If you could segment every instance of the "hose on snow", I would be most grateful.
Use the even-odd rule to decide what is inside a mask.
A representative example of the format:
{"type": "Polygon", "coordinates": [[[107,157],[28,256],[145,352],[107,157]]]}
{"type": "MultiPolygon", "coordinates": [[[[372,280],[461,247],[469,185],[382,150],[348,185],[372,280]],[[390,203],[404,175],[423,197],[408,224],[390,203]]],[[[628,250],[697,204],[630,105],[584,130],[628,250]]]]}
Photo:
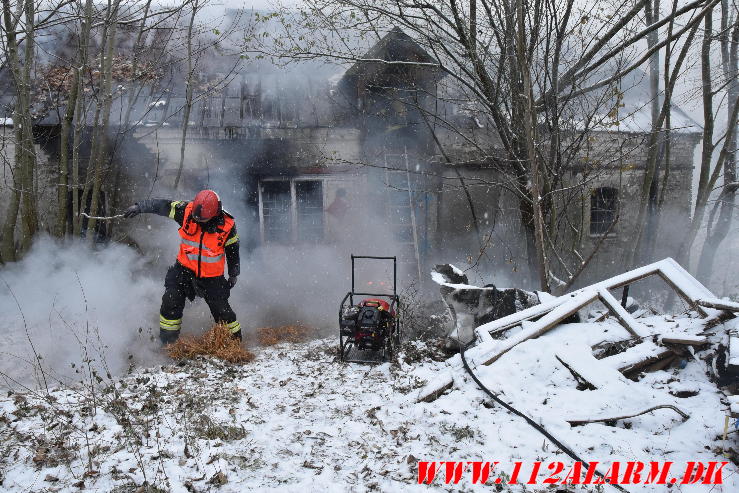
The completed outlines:
{"type": "MultiPolygon", "coordinates": [[[[548,439],[563,452],[575,461],[582,463],[587,468],[589,468],[589,463],[580,458],[576,453],[556,438],[543,427],[525,414],[502,400],[482,383],[469,366],[465,356],[465,350],[475,342],[473,341],[464,346],[459,340],[460,353],[463,365],[465,370],[475,382],[477,386],[496,402],[512,413],[524,419],[528,424],[534,428],[548,439]]],[[[616,484],[612,484],[607,482],[604,475],[594,468],[595,475],[603,479],[605,483],[610,485],[622,492],[628,493],[626,489],[616,484]]]]}

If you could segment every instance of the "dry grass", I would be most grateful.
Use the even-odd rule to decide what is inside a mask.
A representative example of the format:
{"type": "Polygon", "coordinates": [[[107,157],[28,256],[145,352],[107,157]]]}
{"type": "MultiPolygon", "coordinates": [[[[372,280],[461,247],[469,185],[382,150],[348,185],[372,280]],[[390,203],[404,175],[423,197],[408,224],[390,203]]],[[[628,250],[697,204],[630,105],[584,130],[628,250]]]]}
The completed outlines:
{"type": "Polygon", "coordinates": [[[313,337],[316,333],[316,329],[301,325],[288,325],[276,327],[264,327],[256,329],[256,335],[258,343],[263,346],[269,346],[284,342],[298,343],[303,342],[313,337]]]}
{"type": "Polygon", "coordinates": [[[254,359],[254,354],[243,348],[240,341],[231,337],[230,333],[225,325],[221,324],[216,324],[211,329],[201,336],[182,336],[175,343],[168,345],[165,349],[169,356],[176,360],[187,359],[191,359],[199,355],[215,357],[233,363],[245,363],[254,359]]]}

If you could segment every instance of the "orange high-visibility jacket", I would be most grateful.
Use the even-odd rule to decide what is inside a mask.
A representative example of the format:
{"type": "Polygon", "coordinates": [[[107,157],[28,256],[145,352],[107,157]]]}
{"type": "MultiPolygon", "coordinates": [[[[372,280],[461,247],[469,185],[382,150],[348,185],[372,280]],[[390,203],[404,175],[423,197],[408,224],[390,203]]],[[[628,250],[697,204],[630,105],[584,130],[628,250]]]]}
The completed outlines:
{"type": "Polygon", "coordinates": [[[235,221],[230,215],[224,212],[224,224],[216,228],[214,233],[206,232],[202,225],[192,219],[191,214],[193,206],[192,202],[186,206],[184,213],[184,219],[178,232],[181,238],[181,242],[177,260],[180,264],[194,272],[197,277],[215,277],[224,275],[225,259],[225,248],[229,235],[234,227],[235,221]]]}

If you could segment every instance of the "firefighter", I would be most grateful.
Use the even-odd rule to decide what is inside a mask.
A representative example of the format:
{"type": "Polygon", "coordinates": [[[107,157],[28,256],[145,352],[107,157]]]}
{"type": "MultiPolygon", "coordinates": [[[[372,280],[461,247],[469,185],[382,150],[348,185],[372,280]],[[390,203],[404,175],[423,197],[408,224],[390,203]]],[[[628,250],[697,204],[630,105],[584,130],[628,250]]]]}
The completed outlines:
{"type": "Polygon", "coordinates": [[[201,190],[192,202],[151,199],[137,203],[126,210],[123,217],[130,218],[142,213],[153,213],[173,219],[179,224],[180,246],[176,262],[168,269],[165,279],[165,289],[160,310],[160,338],[163,344],[171,344],[179,337],[186,297],[193,301],[196,295],[204,298],[215,321],[226,325],[233,337],[241,339],[241,328],[236,316],[228,301],[231,288],[236,284],[240,269],[238,236],[233,216],[224,210],[217,194],[211,190],[201,190]],[[228,280],[224,276],[225,264],[228,263],[228,280]]]}

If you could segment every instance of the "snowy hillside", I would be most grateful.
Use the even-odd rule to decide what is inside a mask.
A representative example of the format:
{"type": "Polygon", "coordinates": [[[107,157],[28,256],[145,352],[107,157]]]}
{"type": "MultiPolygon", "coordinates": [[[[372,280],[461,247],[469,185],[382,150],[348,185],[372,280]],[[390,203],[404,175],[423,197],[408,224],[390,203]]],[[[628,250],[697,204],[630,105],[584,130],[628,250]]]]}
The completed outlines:
{"type": "MultiPolygon", "coordinates": [[[[88,385],[41,393],[6,393],[0,399],[0,480],[3,491],[112,491],[123,492],[166,491],[384,491],[471,490],[490,491],[494,485],[472,487],[468,479],[449,487],[438,477],[431,486],[417,486],[418,460],[501,460],[500,469],[510,471],[511,461],[561,461],[568,465],[572,461],[518,417],[490,402],[471,380],[464,381],[432,403],[414,403],[413,396],[447,364],[431,360],[429,347],[419,341],[407,344],[400,364],[364,365],[338,363],[334,338],[255,349],[258,358],[242,367],[204,360],[136,371],[120,379],[109,380],[101,375],[98,390],[88,385]]],[[[491,366],[477,369],[484,382],[508,401],[534,418],[586,459],[610,463],[617,460],[671,460],[682,467],[687,460],[720,460],[720,439],[725,408],[700,359],[687,361],[686,366],[647,374],[637,383],[628,380],[635,406],[639,400],[674,404],[691,416],[686,420],[667,408],[622,421],[572,427],[564,421],[577,413],[589,417],[606,414],[626,397],[622,389],[577,390],[578,383],[553,356],[551,335],[521,344],[491,366]]],[[[738,491],[737,468],[730,464],[724,470],[724,486],[675,486],[672,491],[738,491]]],[[[599,327],[615,333],[623,328],[608,321],[600,324],[579,324],[558,335],[584,333],[599,327]]],[[[513,487],[518,490],[545,491],[545,485],[513,487]]],[[[650,491],[667,491],[667,486],[650,486],[650,491]]]]}

